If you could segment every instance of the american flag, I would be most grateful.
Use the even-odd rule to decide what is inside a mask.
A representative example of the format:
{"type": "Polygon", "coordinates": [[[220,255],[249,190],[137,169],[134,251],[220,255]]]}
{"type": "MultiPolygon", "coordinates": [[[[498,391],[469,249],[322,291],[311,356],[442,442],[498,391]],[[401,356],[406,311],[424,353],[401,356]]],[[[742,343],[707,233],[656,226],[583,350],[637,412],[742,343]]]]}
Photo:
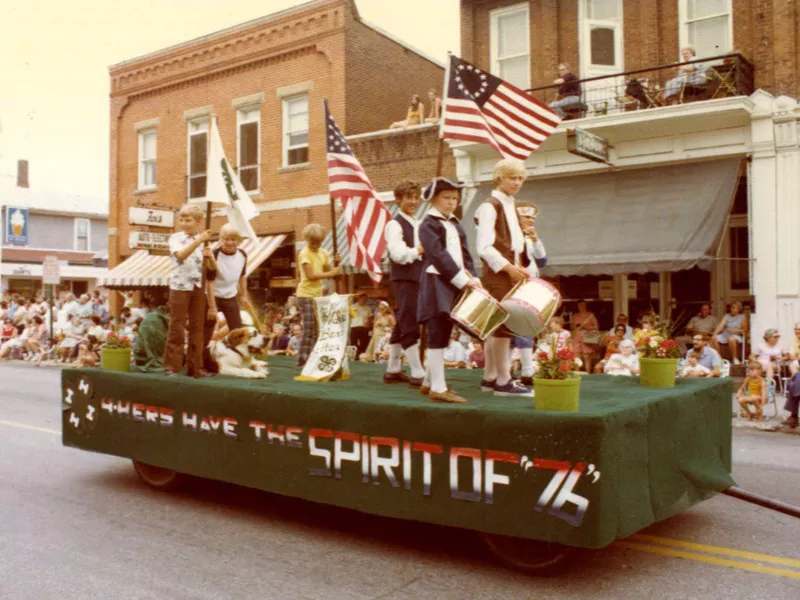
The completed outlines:
{"type": "Polygon", "coordinates": [[[446,91],[440,132],[441,138],[471,141],[489,144],[504,158],[515,158],[523,161],[547,139],[561,121],[557,114],[545,104],[519,88],[455,56],[451,56],[445,76],[446,91]]]}
{"type": "Polygon", "coordinates": [[[380,199],[361,165],[330,114],[325,101],[325,107],[327,147],[327,160],[330,196],[341,200],[347,229],[347,236],[351,260],[353,267],[366,270],[377,286],[382,277],[380,265],[385,249],[384,229],[391,216],[389,211],[380,199]]]}

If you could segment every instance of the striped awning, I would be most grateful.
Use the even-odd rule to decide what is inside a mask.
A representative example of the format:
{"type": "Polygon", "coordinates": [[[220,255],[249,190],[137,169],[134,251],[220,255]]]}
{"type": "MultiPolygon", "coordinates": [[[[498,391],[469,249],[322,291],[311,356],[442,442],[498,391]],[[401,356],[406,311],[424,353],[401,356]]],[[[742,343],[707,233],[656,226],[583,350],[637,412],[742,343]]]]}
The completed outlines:
{"type": "MultiPolygon", "coordinates": [[[[172,265],[170,256],[154,255],[150,254],[145,250],[140,250],[109,271],[107,275],[98,279],[98,285],[110,289],[124,289],[148,287],[168,287],[172,265]]],[[[246,271],[247,277],[256,270],[286,239],[286,233],[277,235],[261,237],[257,241],[245,240],[240,246],[248,256],[246,271]]]]}
{"type": "MultiPolygon", "coordinates": [[[[350,255],[347,237],[347,227],[344,215],[340,215],[337,221],[336,233],[337,249],[341,259],[341,265],[343,273],[348,274],[367,273],[362,269],[357,269],[353,267],[350,255]]],[[[422,201],[418,207],[415,216],[420,221],[425,215],[428,210],[430,205],[428,201],[422,201]]],[[[333,256],[333,247],[332,232],[328,232],[322,244],[323,248],[333,256]]],[[[390,213],[393,219],[399,212],[399,204],[396,202],[386,202],[385,204],[390,213]]],[[[381,266],[383,272],[388,273],[389,265],[388,254],[388,250],[384,255],[381,266]]]]}

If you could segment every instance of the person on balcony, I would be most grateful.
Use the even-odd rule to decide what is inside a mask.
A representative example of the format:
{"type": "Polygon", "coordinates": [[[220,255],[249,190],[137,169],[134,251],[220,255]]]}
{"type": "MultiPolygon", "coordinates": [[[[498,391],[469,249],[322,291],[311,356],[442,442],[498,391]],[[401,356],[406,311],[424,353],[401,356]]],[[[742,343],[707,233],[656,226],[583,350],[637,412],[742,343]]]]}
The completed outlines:
{"type": "MultiPolygon", "coordinates": [[[[661,101],[668,103],[676,103],[680,99],[681,93],[685,86],[696,87],[701,87],[707,83],[706,73],[707,65],[700,63],[681,65],[678,69],[677,76],[668,81],[663,91],[661,101]]],[[[696,59],[696,50],[691,46],[686,46],[680,51],[683,62],[688,62],[696,59]]]]}
{"type": "Polygon", "coordinates": [[[424,120],[425,110],[424,105],[421,103],[419,95],[415,94],[412,96],[406,119],[392,123],[390,127],[391,129],[402,128],[423,124],[424,120]]]}
{"type": "Polygon", "coordinates": [[[429,112],[427,118],[425,119],[425,123],[439,123],[441,116],[442,99],[439,96],[435,88],[431,88],[428,92],[429,108],[429,112]]]}
{"type": "Polygon", "coordinates": [[[581,97],[582,89],[577,76],[570,72],[569,66],[565,63],[558,64],[558,72],[560,76],[552,82],[560,85],[557,92],[558,98],[548,105],[562,118],[566,117],[566,111],[576,108],[582,105],[581,97]]]}

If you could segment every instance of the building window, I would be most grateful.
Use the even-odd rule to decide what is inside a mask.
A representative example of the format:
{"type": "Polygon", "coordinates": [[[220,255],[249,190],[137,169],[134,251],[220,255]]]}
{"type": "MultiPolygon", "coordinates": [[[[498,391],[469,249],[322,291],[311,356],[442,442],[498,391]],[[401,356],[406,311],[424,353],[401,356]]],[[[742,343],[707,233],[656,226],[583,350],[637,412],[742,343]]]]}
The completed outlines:
{"type": "Polygon", "coordinates": [[[588,68],[594,67],[620,69],[622,65],[621,47],[622,33],[622,0],[585,0],[585,24],[589,49],[588,58],[588,68]]]}
{"type": "Polygon", "coordinates": [[[728,53],[732,47],[732,17],[730,0],[680,0],[681,16],[683,25],[681,33],[681,46],[692,45],[695,49],[697,58],[701,58],[720,55],[728,53]]]}
{"type": "Polygon", "coordinates": [[[208,142],[209,122],[208,117],[188,122],[188,163],[187,167],[188,173],[187,192],[188,198],[204,198],[206,194],[207,172],[207,160],[208,142]]]}
{"type": "Polygon", "coordinates": [[[528,4],[524,4],[491,11],[490,20],[491,72],[501,78],[523,89],[528,89],[530,85],[530,54],[529,13],[528,4]]]}
{"type": "Polygon", "coordinates": [[[147,129],[139,132],[139,156],[138,189],[148,189],[156,187],[156,160],[157,144],[156,129],[147,129]]]}
{"type": "Polygon", "coordinates": [[[731,266],[731,290],[750,290],[749,238],[748,226],[731,226],[729,229],[729,235],[731,266]]]}
{"type": "Polygon", "coordinates": [[[284,133],[283,150],[283,167],[308,163],[309,159],[308,142],[308,95],[304,95],[283,99],[283,129],[284,133]]]}
{"type": "Polygon", "coordinates": [[[83,218],[76,218],[74,222],[74,247],[76,251],[90,251],[90,232],[91,228],[89,219],[83,218]]]}
{"type": "Polygon", "coordinates": [[[247,191],[258,191],[260,186],[259,176],[260,172],[259,164],[260,148],[260,109],[256,107],[250,107],[237,110],[238,136],[237,144],[238,170],[241,183],[247,191]]]}

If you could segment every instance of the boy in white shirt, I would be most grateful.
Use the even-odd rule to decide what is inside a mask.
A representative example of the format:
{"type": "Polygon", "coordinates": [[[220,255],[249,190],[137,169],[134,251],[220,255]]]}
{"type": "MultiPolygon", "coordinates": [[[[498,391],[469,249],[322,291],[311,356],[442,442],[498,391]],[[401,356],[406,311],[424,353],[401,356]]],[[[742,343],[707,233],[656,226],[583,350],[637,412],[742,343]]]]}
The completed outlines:
{"type": "Polygon", "coordinates": [[[210,375],[202,367],[203,334],[204,318],[206,311],[206,301],[202,283],[202,270],[204,259],[212,257],[210,248],[203,249],[203,244],[210,239],[210,231],[201,231],[202,222],[205,215],[198,205],[184,204],[177,214],[178,231],[169,237],[169,250],[173,265],[170,281],[169,302],[170,323],[164,357],[164,370],[166,375],[174,375],[179,373],[183,367],[184,357],[184,346],[188,324],[189,343],[187,360],[187,375],[194,377],[201,377],[210,375]]]}
{"type": "Polygon", "coordinates": [[[687,363],[683,368],[680,375],[682,377],[709,377],[711,370],[699,363],[700,355],[699,353],[692,351],[687,355],[687,363]]]}

